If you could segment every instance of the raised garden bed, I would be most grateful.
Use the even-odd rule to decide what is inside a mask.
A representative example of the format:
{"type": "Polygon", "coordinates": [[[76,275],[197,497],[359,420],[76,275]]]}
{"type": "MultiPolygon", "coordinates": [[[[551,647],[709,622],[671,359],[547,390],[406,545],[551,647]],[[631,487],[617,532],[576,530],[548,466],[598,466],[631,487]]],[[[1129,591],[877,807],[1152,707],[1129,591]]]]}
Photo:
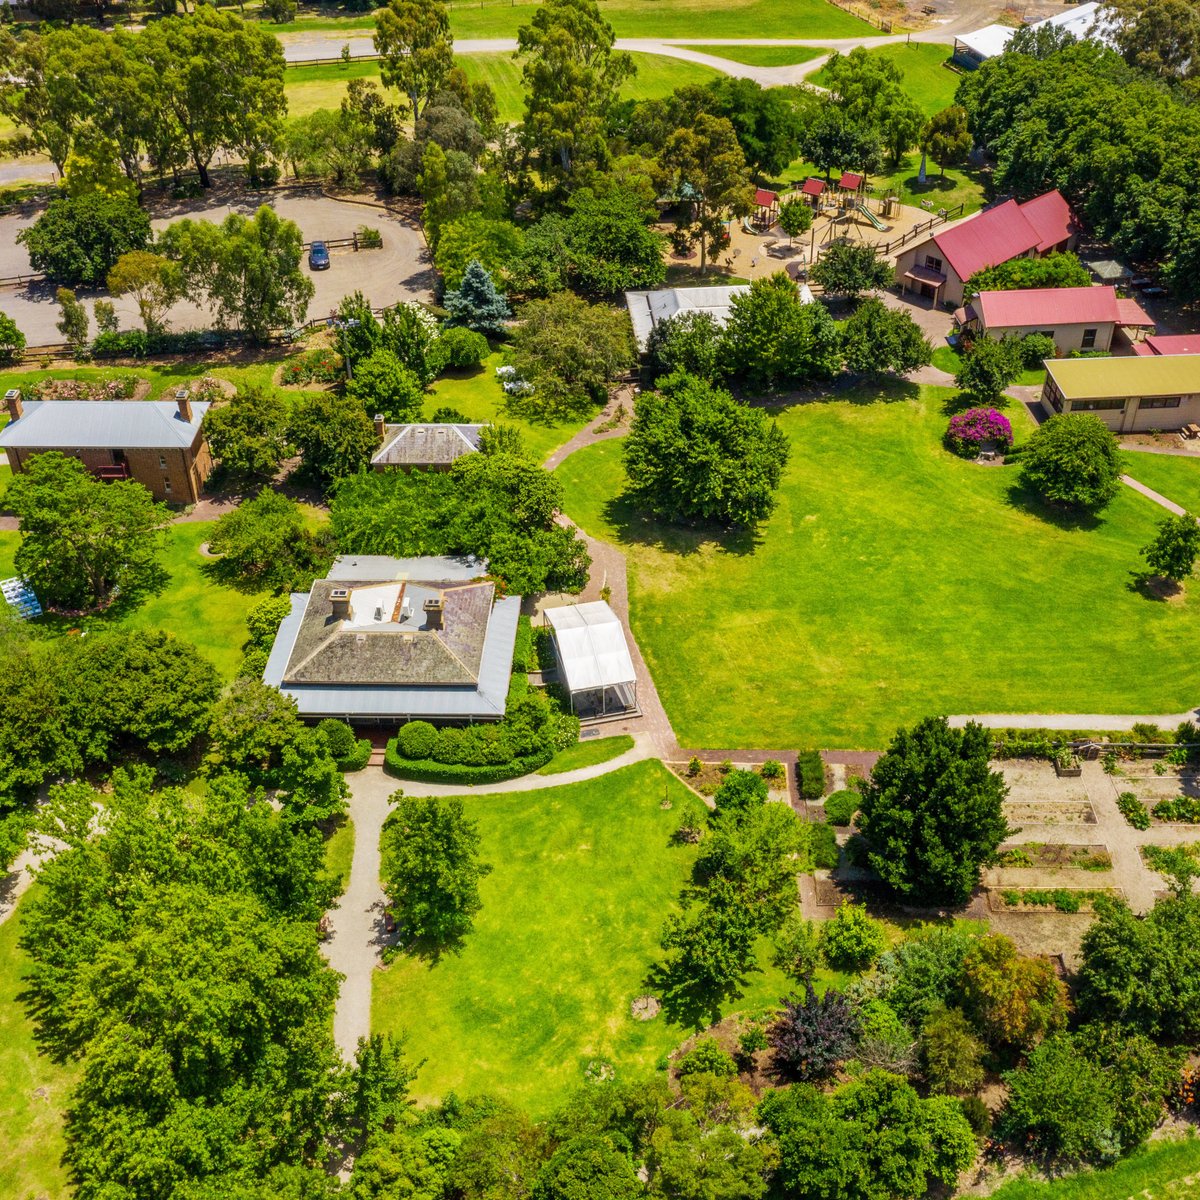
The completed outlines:
{"type": "MultiPolygon", "coordinates": [[[[763,764],[726,761],[720,763],[710,762],[699,762],[697,770],[697,760],[680,762],[666,762],[667,767],[686,784],[705,798],[713,797],[730,769],[746,770],[761,775],[763,764]]],[[[783,773],[777,778],[767,780],[771,800],[790,800],[786,764],[780,764],[783,773]]]]}
{"type": "Polygon", "coordinates": [[[1089,913],[1093,911],[1095,901],[1106,896],[1120,898],[1123,894],[1120,889],[1016,888],[993,888],[988,891],[989,909],[998,912],[1029,913],[1044,913],[1053,912],[1065,914],[1089,913]]]}
{"type": "Polygon", "coordinates": [[[30,390],[31,397],[38,400],[103,400],[144,399],[150,392],[150,381],[133,375],[122,375],[103,379],[63,379],[47,378],[34,383],[30,390]]]}
{"type": "Polygon", "coordinates": [[[1111,870],[1112,860],[1107,848],[1101,844],[1074,844],[1029,842],[1001,847],[999,866],[1010,869],[1078,869],[1092,871],[1111,870]]]}
{"type": "Polygon", "coordinates": [[[1004,806],[1005,814],[1009,821],[1018,826],[1033,825],[1061,825],[1096,824],[1096,816],[1091,804],[1085,800],[1069,800],[1065,801],[1007,801],[1004,806]]]}

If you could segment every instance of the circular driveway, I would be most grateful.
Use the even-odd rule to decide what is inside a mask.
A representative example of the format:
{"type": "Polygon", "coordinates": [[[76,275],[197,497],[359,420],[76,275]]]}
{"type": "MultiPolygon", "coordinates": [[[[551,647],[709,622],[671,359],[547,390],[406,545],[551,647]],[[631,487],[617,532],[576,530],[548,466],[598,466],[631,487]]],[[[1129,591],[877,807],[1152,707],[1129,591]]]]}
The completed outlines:
{"type": "MultiPolygon", "coordinates": [[[[424,234],[416,223],[394,210],[324,195],[316,190],[282,187],[264,193],[248,192],[184,201],[151,201],[149,207],[155,232],[184,217],[219,222],[233,210],[249,216],[265,203],[282,217],[297,222],[305,241],[348,238],[363,224],[379,230],[384,243],[379,250],[333,249],[328,270],[310,272],[305,254],[302,268],[315,285],[315,295],[308,308],[308,319],[325,317],[347,293],[360,289],[375,307],[403,300],[431,300],[434,278],[424,234]]],[[[0,288],[0,310],[15,320],[31,347],[62,343],[56,324],[60,312],[54,301],[53,285],[0,288]]],[[[0,278],[31,272],[26,248],[15,241],[17,233],[38,218],[38,209],[0,217],[0,278]]],[[[170,310],[168,321],[173,331],[210,327],[213,323],[206,309],[187,297],[170,310]]],[[[141,328],[135,303],[129,298],[113,301],[123,329],[141,328]]],[[[92,300],[106,296],[104,292],[80,293],[90,311],[92,300]]]]}

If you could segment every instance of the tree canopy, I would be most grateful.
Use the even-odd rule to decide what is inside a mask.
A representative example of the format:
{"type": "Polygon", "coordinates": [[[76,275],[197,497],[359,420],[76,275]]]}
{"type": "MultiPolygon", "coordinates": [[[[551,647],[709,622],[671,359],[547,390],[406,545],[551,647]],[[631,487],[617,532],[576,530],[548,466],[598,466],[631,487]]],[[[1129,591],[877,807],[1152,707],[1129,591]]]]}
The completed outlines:
{"type": "Polygon", "coordinates": [[[1044,500],[1057,505],[1093,512],[1103,509],[1120,491],[1121,458],[1115,437],[1098,417],[1090,413],[1071,413],[1054,415],[1036,430],[1025,447],[1021,467],[1021,483],[1044,500]]]}

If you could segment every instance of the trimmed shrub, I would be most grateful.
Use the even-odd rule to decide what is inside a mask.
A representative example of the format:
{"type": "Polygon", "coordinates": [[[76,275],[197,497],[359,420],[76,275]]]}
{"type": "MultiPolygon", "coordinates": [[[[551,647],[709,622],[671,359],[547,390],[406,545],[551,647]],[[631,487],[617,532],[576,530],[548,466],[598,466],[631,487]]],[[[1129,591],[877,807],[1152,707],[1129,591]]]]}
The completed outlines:
{"type": "Polygon", "coordinates": [[[814,868],[832,870],[838,866],[840,853],[833,827],[826,823],[811,824],[811,854],[814,868]]]}
{"type": "Polygon", "coordinates": [[[349,725],[345,721],[330,718],[320,721],[317,726],[317,732],[322,735],[341,772],[351,772],[363,769],[368,763],[371,753],[371,742],[367,739],[357,739],[349,725]]]}
{"type": "Polygon", "coordinates": [[[737,1074],[737,1065],[731,1055],[713,1038],[704,1038],[697,1042],[693,1048],[679,1059],[676,1065],[679,1076],[683,1077],[703,1073],[719,1076],[730,1077],[737,1074]]]}
{"type": "Polygon", "coordinates": [[[385,750],[385,770],[396,777],[415,781],[467,786],[500,782],[519,777],[539,769],[551,760],[555,751],[550,748],[500,764],[484,765],[449,764],[427,759],[409,759],[398,752],[396,739],[390,739],[385,750]]]}
{"type": "Polygon", "coordinates": [[[1040,368],[1044,360],[1056,358],[1057,349],[1053,337],[1045,334],[1035,333],[1026,336],[1019,342],[1019,349],[1022,365],[1025,369],[1032,370],[1040,368]]]}
{"type": "Polygon", "coordinates": [[[985,443],[993,443],[1002,453],[1011,447],[1013,440],[1012,428],[1008,418],[993,408],[972,408],[951,417],[945,436],[947,446],[956,453],[969,458],[977,457],[985,443]]]}
{"type": "Polygon", "coordinates": [[[372,751],[372,745],[369,739],[364,738],[356,740],[354,748],[350,754],[337,760],[338,769],[344,773],[352,773],[364,769],[368,764],[372,751]]]}
{"type": "MultiPolygon", "coordinates": [[[[408,759],[419,760],[431,757],[438,731],[431,723],[424,721],[411,721],[401,727],[394,741],[397,747],[397,754],[408,759]]],[[[393,743],[389,742],[389,755],[393,743]]]]}
{"type": "Polygon", "coordinates": [[[861,795],[856,789],[844,789],[834,793],[825,799],[824,806],[825,816],[828,823],[837,826],[849,826],[861,803],[861,795]]]}
{"type": "Polygon", "coordinates": [[[530,667],[533,644],[533,630],[530,620],[527,616],[522,615],[519,619],[514,645],[513,658],[513,667],[516,672],[526,672],[530,667]]]}
{"type": "Polygon", "coordinates": [[[800,796],[805,799],[818,799],[823,795],[825,787],[824,765],[819,752],[815,750],[799,752],[797,762],[797,779],[800,796]]]}
{"type": "Polygon", "coordinates": [[[458,369],[478,368],[491,351],[486,337],[481,333],[462,327],[448,328],[441,336],[440,344],[445,356],[447,366],[458,369]]]}

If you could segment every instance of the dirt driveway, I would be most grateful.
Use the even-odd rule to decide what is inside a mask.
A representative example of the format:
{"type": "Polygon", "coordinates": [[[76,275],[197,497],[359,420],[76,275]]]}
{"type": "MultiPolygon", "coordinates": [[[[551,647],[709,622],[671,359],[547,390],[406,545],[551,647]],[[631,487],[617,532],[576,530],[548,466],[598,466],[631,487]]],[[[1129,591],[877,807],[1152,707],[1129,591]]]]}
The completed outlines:
{"type": "MultiPolygon", "coordinates": [[[[250,215],[262,204],[268,204],[281,216],[297,222],[306,241],[348,238],[359,226],[367,225],[380,231],[384,242],[380,250],[332,250],[330,269],[309,273],[317,291],[307,313],[310,318],[325,316],[348,293],[360,288],[376,307],[402,300],[428,300],[432,297],[433,274],[423,234],[416,224],[398,212],[380,206],[326,196],[313,190],[280,188],[265,193],[245,192],[187,201],[151,203],[152,225],[156,232],[181,217],[218,221],[234,210],[250,215]]],[[[0,310],[8,314],[25,334],[30,346],[62,342],[56,327],[59,310],[53,301],[54,287],[42,285],[0,289],[0,310]]],[[[37,219],[39,210],[33,209],[0,217],[0,278],[26,273],[31,270],[26,249],[16,241],[17,232],[37,219]]],[[[206,311],[188,298],[174,306],[168,316],[172,329],[206,328],[212,323],[206,311]]],[[[136,307],[131,300],[115,301],[122,328],[138,328],[136,307]]],[[[104,293],[81,295],[87,304],[104,293]]]]}

